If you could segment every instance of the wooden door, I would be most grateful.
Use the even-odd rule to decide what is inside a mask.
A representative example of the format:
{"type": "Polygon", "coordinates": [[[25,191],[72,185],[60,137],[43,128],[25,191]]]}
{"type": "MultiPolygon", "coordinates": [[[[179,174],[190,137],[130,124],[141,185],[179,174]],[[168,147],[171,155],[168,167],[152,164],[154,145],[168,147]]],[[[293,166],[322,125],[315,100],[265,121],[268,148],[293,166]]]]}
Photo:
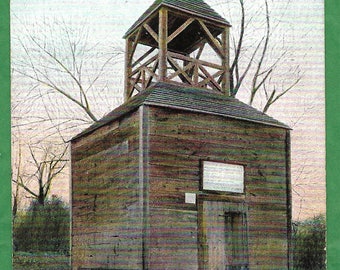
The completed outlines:
{"type": "Polygon", "coordinates": [[[246,212],[242,203],[241,204],[219,201],[203,201],[200,208],[201,212],[200,228],[201,232],[202,260],[201,269],[218,270],[232,270],[247,269],[247,255],[246,222],[246,212]]]}

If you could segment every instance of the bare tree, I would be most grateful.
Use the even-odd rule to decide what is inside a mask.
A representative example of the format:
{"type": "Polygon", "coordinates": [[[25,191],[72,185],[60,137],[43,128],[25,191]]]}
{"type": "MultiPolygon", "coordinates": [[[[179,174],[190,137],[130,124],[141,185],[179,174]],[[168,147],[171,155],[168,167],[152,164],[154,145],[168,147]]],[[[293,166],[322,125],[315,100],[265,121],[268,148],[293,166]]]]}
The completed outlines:
{"type": "MultiPolygon", "coordinates": [[[[12,218],[13,222],[14,222],[18,212],[21,207],[21,204],[23,200],[23,196],[22,190],[17,183],[27,184],[26,179],[24,176],[25,174],[26,165],[25,152],[23,146],[22,139],[22,135],[18,127],[12,130],[12,134],[11,139],[12,147],[11,151],[12,155],[11,159],[12,169],[11,175],[12,191],[12,218]]],[[[18,108],[16,103],[12,101],[11,106],[11,113],[15,112],[18,108]]],[[[16,122],[16,119],[12,119],[12,124],[16,122]]],[[[13,100],[15,99],[13,95],[13,100]]]]}
{"type": "Polygon", "coordinates": [[[35,170],[31,173],[26,172],[24,173],[19,173],[13,181],[17,186],[23,188],[30,196],[32,198],[37,200],[39,204],[43,205],[50,192],[53,180],[62,173],[64,169],[67,164],[68,160],[66,156],[68,149],[66,146],[60,153],[56,153],[52,146],[44,147],[34,147],[30,145],[28,146],[32,160],[31,162],[31,166],[35,170]]]}
{"type": "Polygon", "coordinates": [[[20,19],[14,15],[21,28],[12,34],[12,43],[21,50],[12,55],[12,124],[14,157],[12,181],[13,185],[13,217],[15,216],[22,197],[26,193],[31,198],[35,198],[42,204],[49,193],[54,179],[61,174],[67,163],[65,159],[66,148],[59,154],[53,150],[57,146],[64,143],[77,132],[97,120],[117,103],[108,82],[110,67],[122,59],[123,50],[118,47],[114,48],[108,48],[90,39],[91,31],[85,24],[69,25],[62,20],[44,20],[37,23],[36,27],[28,29],[20,19]],[[27,145],[27,149],[22,149],[18,137],[27,145]],[[25,164],[26,169],[35,168],[35,172],[28,172],[23,169],[25,164]],[[41,145],[50,145],[45,148],[41,145]],[[108,98],[109,93],[112,98],[108,98]]]}
{"type": "Polygon", "coordinates": [[[29,88],[25,90],[26,94],[23,98],[23,102],[36,104],[45,109],[44,115],[30,120],[27,124],[44,121],[49,123],[60,131],[77,127],[81,123],[88,124],[96,121],[113,107],[113,102],[108,98],[109,88],[107,80],[108,76],[109,68],[117,62],[122,60],[123,50],[117,46],[113,48],[101,47],[99,43],[89,39],[90,31],[86,26],[76,28],[68,25],[63,21],[58,20],[51,22],[43,22],[36,27],[43,28],[44,32],[33,33],[23,25],[23,31],[19,34],[14,34],[13,39],[22,49],[20,55],[14,56],[12,65],[15,76],[21,76],[28,81],[29,88]]]}
{"type": "Polygon", "coordinates": [[[14,184],[12,188],[12,215],[13,221],[15,220],[19,206],[21,198],[20,190],[19,188],[20,186],[15,183],[22,182],[23,182],[22,175],[22,155],[21,146],[19,142],[18,144],[18,148],[17,159],[14,164],[13,168],[15,169],[15,172],[12,172],[12,184],[14,184]]]}
{"type": "Polygon", "coordinates": [[[264,34],[257,43],[254,43],[252,52],[250,52],[249,60],[241,59],[242,54],[245,54],[244,41],[245,34],[249,21],[253,19],[252,17],[246,23],[246,13],[244,0],[238,0],[240,7],[240,29],[238,38],[233,37],[234,51],[234,57],[230,69],[230,85],[231,93],[234,97],[238,94],[239,90],[247,84],[249,90],[249,104],[252,105],[255,99],[261,92],[264,97],[264,104],[261,109],[265,113],[273,104],[296,86],[301,79],[300,68],[299,66],[292,67],[287,74],[287,78],[280,78],[280,80],[274,80],[275,76],[279,77],[279,74],[275,73],[284,62],[289,52],[287,48],[282,47],[282,52],[270,61],[265,61],[274,56],[269,56],[270,52],[270,47],[271,39],[276,27],[271,27],[271,19],[268,1],[264,0],[264,27],[265,31],[264,34]]]}

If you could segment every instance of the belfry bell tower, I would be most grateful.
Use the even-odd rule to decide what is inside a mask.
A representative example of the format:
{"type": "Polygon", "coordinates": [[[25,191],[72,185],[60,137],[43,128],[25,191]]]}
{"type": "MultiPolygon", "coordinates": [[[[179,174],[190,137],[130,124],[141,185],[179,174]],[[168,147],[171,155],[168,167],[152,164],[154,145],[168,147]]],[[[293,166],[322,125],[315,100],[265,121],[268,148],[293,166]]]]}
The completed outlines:
{"type": "Polygon", "coordinates": [[[229,30],[230,24],[203,1],[198,0],[194,1],[157,0],[132,26],[125,35],[126,45],[125,100],[146,89],[154,82],[165,82],[194,87],[211,89],[229,95],[229,30]]]}
{"type": "Polygon", "coordinates": [[[231,96],[229,92],[229,47],[228,40],[230,24],[201,0],[156,0],[126,33],[126,47],[125,102],[76,136],[71,141],[72,182],[71,191],[72,221],[72,269],[231,269],[235,270],[258,269],[291,269],[291,193],[290,170],[290,128],[278,121],[231,96]]]}

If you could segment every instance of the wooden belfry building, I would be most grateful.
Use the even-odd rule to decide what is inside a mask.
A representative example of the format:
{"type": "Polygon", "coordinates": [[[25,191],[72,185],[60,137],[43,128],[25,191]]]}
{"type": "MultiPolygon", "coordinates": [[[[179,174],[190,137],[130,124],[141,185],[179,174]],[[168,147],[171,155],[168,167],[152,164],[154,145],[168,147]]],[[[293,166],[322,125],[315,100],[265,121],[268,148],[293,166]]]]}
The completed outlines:
{"type": "Polygon", "coordinates": [[[290,190],[290,141],[289,128],[280,122],[229,96],[229,23],[204,2],[199,0],[157,0],[126,33],[126,56],[125,103],[72,139],[72,269],[290,269],[291,197],[290,190]]]}

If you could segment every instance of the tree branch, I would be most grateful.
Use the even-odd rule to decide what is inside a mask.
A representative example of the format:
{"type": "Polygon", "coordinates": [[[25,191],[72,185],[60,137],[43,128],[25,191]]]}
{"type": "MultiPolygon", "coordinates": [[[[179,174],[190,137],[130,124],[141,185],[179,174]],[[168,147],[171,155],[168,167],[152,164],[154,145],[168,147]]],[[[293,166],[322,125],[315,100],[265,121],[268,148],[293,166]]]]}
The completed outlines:
{"type": "Polygon", "coordinates": [[[283,91],[275,96],[276,92],[276,90],[274,89],[271,94],[269,98],[268,98],[263,110],[263,111],[265,114],[273,103],[274,103],[280,98],[287,93],[294,87],[298,84],[301,79],[301,77],[299,77],[288,87],[283,91]]]}
{"type": "MultiPolygon", "coordinates": [[[[242,47],[243,40],[245,28],[245,13],[244,4],[243,0],[239,0],[239,1],[241,8],[241,25],[240,34],[237,47],[235,51],[235,56],[232,64],[230,68],[230,86],[231,92],[233,96],[236,95],[238,89],[236,90],[234,86],[234,77],[235,75],[237,79],[238,77],[238,64],[242,47]]],[[[239,81],[238,78],[237,81],[239,81]]]]}
{"type": "Polygon", "coordinates": [[[261,86],[269,76],[269,72],[265,78],[259,83],[261,84],[257,84],[257,81],[260,75],[261,69],[267,52],[270,34],[270,23],[269,10],[267,0],[265,0],[266,20],[266,32],[265,41],[261,55],[253,78],[251,92],[249,103],[251,106],[253,102],[257,92],[261,86]]]}

